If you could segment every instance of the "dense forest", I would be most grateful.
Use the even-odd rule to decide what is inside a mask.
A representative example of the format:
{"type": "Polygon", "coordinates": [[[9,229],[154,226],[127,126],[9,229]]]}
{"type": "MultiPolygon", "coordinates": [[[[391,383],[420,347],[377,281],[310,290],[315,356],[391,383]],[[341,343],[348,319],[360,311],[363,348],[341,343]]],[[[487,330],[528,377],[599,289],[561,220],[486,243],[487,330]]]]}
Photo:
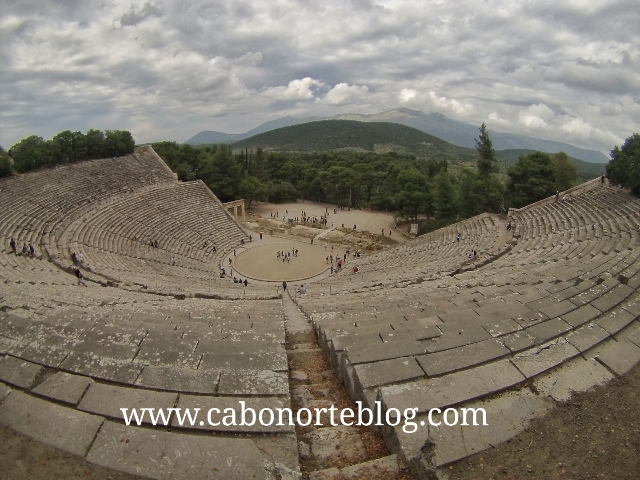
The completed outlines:
{"type": "Polygon", "coordinates": [[[23,173],[35,169],[85,160],[121,156],[133,152],[135,144],[130,131],[110,130],[102,131],[90,129],[87,133],[65,131],[58,134],[51,139],[45,140],[41,137],[34,135],[27,137],[13,146],[6,152],[0,146],[0,176],[8,176],[14,172],[23,173]]]}
{"type": "Polygon", "coordinates": [[[424,159],[410,154],[361,152],[344,150],[323,152],[266,152],[261,148],[246,147],[234,152],[230,146],[222,145],[193,147],[172,142],[153,143],[153,147],[183,181],[197,178],[204,181],[223,202],[239,198],[280,202],[301,198],[357,208],[368,208],[395,212],[399,218],[417,218],[420,214],[441,219],[452,219],[472,216],[486,211],[499,213],[511,206],[519,207],[571,187],[576,180],[576,169],[564,152],[552,155],[536,152],[523,156],[503,174],[499,172],[498,161],[486,128],[483,124],[477,142],[475,167],[457,167],[454,173],[446,160],[424,159]]]}

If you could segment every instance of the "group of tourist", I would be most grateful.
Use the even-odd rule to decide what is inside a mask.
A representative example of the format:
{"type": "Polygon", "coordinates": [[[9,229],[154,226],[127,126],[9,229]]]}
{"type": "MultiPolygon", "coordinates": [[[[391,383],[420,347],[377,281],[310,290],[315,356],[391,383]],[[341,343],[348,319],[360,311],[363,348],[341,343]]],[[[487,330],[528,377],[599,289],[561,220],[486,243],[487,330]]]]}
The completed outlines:
{"type": "MultiPolygon", "coordinates": [[[[325,210],[325,214],[320,216],[314,215],[309,215],[303,210],[301,210],[301,216],[296,216],[291,218],[292,221],[296,223],[306,223],[314,225],[327,225],[329,215],[327,207],[325,210]]],[[[270,212],[270,218],[276,220],[280,220],[280,219],[284,222],[289,219],[288,210],[286,210],[284,215],[280,218],[279,211],[274,212],[270,212]]],[[[337,209],[334,209],[334,215],[337,211],[337,209]]]]}
{"type": "Polygon", "coordinates": [[[18,252],[17,245],[18,245],[15,239],[11,237],[10,246],[12,253],[16,255],[21,254],[21,255],[34,257],[36,256],[36,252],[35,248],[30,241],[28,247],[26,242],[24,243],[22,248],[21,253],[18,252]]]}
{"type": "Polygon", "coordinates": [[[297,257],[299,251],[295,248],[293,248],[292,251],[284,252],[286,251],[280,251],[276,252],[276,258],[277,260],[282,259],[283,264],[285,261],[289,264],[292,257],[297,257]]]}

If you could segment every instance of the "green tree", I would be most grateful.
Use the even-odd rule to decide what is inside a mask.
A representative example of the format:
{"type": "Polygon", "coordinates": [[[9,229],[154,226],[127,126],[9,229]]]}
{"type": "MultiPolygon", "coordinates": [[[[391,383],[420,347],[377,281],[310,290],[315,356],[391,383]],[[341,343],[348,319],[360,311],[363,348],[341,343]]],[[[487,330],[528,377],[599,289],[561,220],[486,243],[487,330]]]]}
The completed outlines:
{"type": "Polygon", "coordinates": [[[264,183],[268,178],[265,166],[265,161],[263,149],[260,147],[256,147],[255,158],[253,164],[252,173],[260,180],[264,183]]]}
{"type": "Polygon", "coordinates": [[[204,163],[204,167],[202,173],[199,169],[198,175],[209,187],[212,191],[221,201],[225,202],[233,200],[238,198],[238,190],[241,177],[241,167],[237,162],[235,157],[229,148],[221,146],[214,154],[210,156],[209,161],[204,163]]]}
{"type": "Polygon", "coordinates": [[[296,200],[298,196],[297,192],[294,186],[288,182],[276,180],[268,182],[268,188],[269,192],[268,197],[269,202],[275,203],[279,203],[296,200]]]}
{"type": "Polygon", "coordinates": [[[195,177],[194,172],[191,168],[189,164],[182,162],[172,169],[178,176],[179,181],[186,181],[191,180],[195,177]]]}
{"type": "Polygon", "coordinates": [[[480,133],[479,138],[475,139],[477,153],[478,153],[477,167],[480,177],[485,177],[497,171],[497,160],[488,131],[484,122],[479,129],[480,133]]]}
{"type": "Polygon", "coordinates": [[[447,220],[455,217],[456,208],[455,203],[455,194],[453,184],[452,184],[450,175],[447,171],[442,171],[434,178],[434,203],[435,213],[438,219],[446,218],[447,220]]]}
{"type": "Polygon", "coordinates": [[[398,184],[400,189],[396,194],[394,200],[397,210],[402,216],[417,219],[418,213],[427,211],[429,193],[426,178],[415,168],[402,171],[398,176],[398,184]]]}
{"type": "Polygon", "coordinates": [[[640,133],[636,133],[627,138],[621,147],[615,146],[610,155],[611,159],[606,167],[606,174],[609,179],[614,185],[619,185],[628,188],[635,195],[640,195],[640,133]]]}
{"type": "MultiPolygon", "coordinates": [[[[67,130],[57,134],[57,135],[53,137],[52,141],[57,145],[58,163],[65,163],[74,162],[78,160],[80,156],[79,148],[75,144],[78,139],[71,131],[67,130]]],[[[81,133],[83,139],[85,138],[81,133]]]]}
{"type": "Polygon", "coordinates": [[[239,188],[239,195],[249,202],[248,203],[249,208],[253,200],[265,201],[268,197],[268,187],[261,182],[257,177],[251,176],[247,176],[240,181],[239,188]]]}
{"type": "Polygon", "coordinates": [[[103,146],[104,142],[104,133],[98,130],[90,129],[85,135],[86,154],[88,159],[96,159],[104,157],[104,150],[103,146]]]}
{"type": "Polygon", "coordinates": [[[522,207],[552,195],[556,192],[555,186],[556,184],[555,172],[549,155],[541,152],[536,152],[525,156],[521,156],[516,164],[509,168],[507,173],[509,177],[509,181],[507,187],[507,197],[510,205],[514,207],[522,207]]]}
{"type": "Polygon", "coordinates": [[[48,153],[46,145],[42,137],[32,135],[22,140],[10,148],[8,153],[14,162],[14,167],[18,173],[23,173],[30,170],[44,166],[47,162],[48,153]]]}
{"type": "Polygon", "coordinates": [[[103,156],[108,157],[114,157],[129,154],[133,152],[135,144],[130,132],[117,130],[106,130],[103,143],[103,156]]]}
{"type": "Polygon", "coordinates": [[[482,192],[479,191],[479,178],[477,173],[468,169],[462,169],[459,174],[458,179],[458,183],[459,187],[458,192],[458,201],[461,215],[466,218],[476,215],[478,210],[478,206],[481,202],[482,192]]]}
{"type": "Polygon", "coordinates": [[[0,148],[0,177],[7,177],[13,175],[11,159],[8,154],[1,145],[0,148]]]}
{"type": "Polygon", "coordinates": [[[476,191],[478,194],[479,200],[476,214],[487,212],[499,213],[503,203],[505,189],[503,184],[496,175],[490,175],[481,179],[480,177],[476,187],[476,191]]]}
{"type": "Polygon", "coordinates": [[[551,156],[551,159],[555,174],[556,184],[556,190],[561,191],[566,190],[572,187],[577,177],[577,170],[576,166],[569,162],[567,154],[564,152],[559,152],[551,156]]]}

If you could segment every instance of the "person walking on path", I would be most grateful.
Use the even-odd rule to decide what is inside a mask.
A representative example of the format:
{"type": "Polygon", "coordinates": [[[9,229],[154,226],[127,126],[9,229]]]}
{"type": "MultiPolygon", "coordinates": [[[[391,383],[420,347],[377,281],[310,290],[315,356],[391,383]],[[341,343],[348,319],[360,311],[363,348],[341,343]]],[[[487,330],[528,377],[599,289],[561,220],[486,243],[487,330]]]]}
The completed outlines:
{"type": "Polygon", "coordinates": [[[285,291],[286,293],[287,287],[287,282],[285,281],[282,282],[283,291],[285,291]]]}

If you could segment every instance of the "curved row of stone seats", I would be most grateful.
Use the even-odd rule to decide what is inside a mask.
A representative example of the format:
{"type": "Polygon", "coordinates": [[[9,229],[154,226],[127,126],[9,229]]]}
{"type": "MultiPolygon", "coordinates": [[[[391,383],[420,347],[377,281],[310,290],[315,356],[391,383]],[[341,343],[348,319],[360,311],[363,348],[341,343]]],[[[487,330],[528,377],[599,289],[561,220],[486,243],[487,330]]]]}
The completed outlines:
{"type": "Polygon", "coordinates": [[[287,363],[283,348],[284,330],[281,306],[278,301],[209,301],[201,306],[202,310],[200,318],[193,315],[186,317],[180,311],[168,313],[157,307],[153,313],[144,313],[129,309],[104,311],[97,309],[90,312],[64,313],[36,319],[9,314],[0,321],[0,334],[6,353],[53,368],[76,372],[115,382],[132,383],[145,366],[158,367],[172,366],[192,369],[205,368],[286,371],[287,363]]]}
{"type": "Polygon", "coordinates": [[[176,182],[171,172],[150,148],[136,148],[133,154],[116,158],[88,161],[6,178],[0,182],[0,236],[7,246],[12,237],[21,243],[30,240],[37,245],[42,244],[43,236],[57,230],[63,222],[68,221],[88,206],[101,201],[115,194],[163,182],[176,182]]]}
{"type": "MultiPolygon", "coordinates": [[[[245,435],[235,437],[197,434],[156,426],[150,428],[126,425],[99,413],[50,402],[0,383],[0,423],[21,433],[74,455],[85,458],[88,462],[115,470],[154,479],[179,478],[195,478],[212,479],[216,478],[241,479],[252,478],[268,480],[275,478],[295,478],[299,476],[299,468],[294,453],[297,449],[295,435],[283,433],[255,434],[249,437],[245,435]]],[[[151,397],[142,399],[147,405],[162,406],[170,405],[174,395],[156,394],[151,397]]],[[[90,398],[85,409],[100,404],[95,401],[90,389],[95,388],[95,384],[84,389],[90,398]]],[[[118,391],[95,391],[114,398],[118,391]]],[[[226,409],[226,402],[213,403],[226,409]]],[[[72,378],[68,382],[75,382],[77,390],[80,382],[72,378]]],[[[45,390],[58,387],[46,385],[45,390]]],[[[256,407],[254,402],[246,402],[256,407]]]]}
{"type": "MultiPolygon", "coordinates": [[[[434,281],[410,282],[391,289],[368,283],[334,295],[322,290],[297,298],[298,303],[313,322],[319,339],[353,398],[372,406],[378,399],[385,409],[417,407],[423,415],[431,408],[445,408],[493,397],[498,393],[529,382],[575,358],[579,362],[598,356],[602,369],[621,372],[619,356],[628,366],[640,361],[640,349],[623,338],[637,330],[640,311],[640,267],[637,226],[625,216],[640,204],[632,197],[606,185],[574,196],[571,202],[546,203],[518,213],[512,217],[520,228],[516,245],[500,257],[477,269],[434,281]],[[593,221],[579,225],[580,215],[593,221]]],[[[387,443],[391,449],[420,464],[414,467],[419,471],[429,463],[421,449],[407,453],[418,437],[424,442],[418,448],[435,442],[440,450],[430,468],[448,463],[472,453],[461,447],[454,452],[446,449],[452,438],[405,435],[399,428],[385,430],[387,443]]],[[[457,438],[457,446],[464,445],[464,439],[457,438]]]]}
{"type": "MultiPolygon", "coordinates": [[[[264,425],[258,421],[251,425],[229,425],[221,421],[231,408],[239,424],[242,404],[256,411],[290,407],[282,307],[279,301],[180,300],[113,289],[94,287],[77,291],[88,302],[74,310],[53,306],[21,311],[32,318],[9,314],[0,319],[0,383],[0,422],[22,433],[106,467],[152,478],[166,478],[192,468],[199,472],[206,468],[212,476],[225,474],[225,478],[271,478],[299,471],[295,430],[284,413],[284,425],[264,425]],[[133,416],[131,425],[126,425],[121,408],[133,409],[164,409],[166,422],[157,416],[158,425],[148,414],[138,427],[133,416]],[[194,423],[175,414],[169,418],[169,408],[200,410],[194,423]],[[113,304],[97,303],[98,298],[108,298],[110,292],[113,304]],[[224,413],[212,412],[212,425],[206,415],[215,408],[224,413]],[[216,449],[206,455],[196,454],[210,448],[216,449]],[[48,309],[54,313],[42,316],[48,309]]],[[[56,287],[46,287],[50,294],[56,287]]]]}
{"type": "Polygon", "coordinates": [[[67,257],[73,252],[82,253],[86,264],[92,271],[101,273],[109,278],[126,279],[145,277],[147,281],[158,280],[159,275],[166,282],[171,282],[172,277],[188,278],[192,282],[200,282],[205,286],[215,280],[219,273],[217,260],[223,251],[239,245],[245,236],[236,223],[231,220],[221,206],[212,201],[210,191],[200,182],[166,184],[124,197],[119,197],[74,221],[64,233],[60,242],[60,249],[67,257]],[[158,248],[149,245],[153,241],[158,241],[158,248]],[[176,265],[171,265],[172,257],[176,265]]]}
{"type": "MultiPolygon", "coordinates": [[[[637,290],[640,282],[623,285],[614,278],[601,282],[581,282],[576,291],[574,282],[526,284],[465,289],[462,284],[429,294],[421,288],[419,297],[404,291],[404,296],[381,295],[377,298],[362,297],[367,308],[349,308],[356,299],[338,295],[342,317],[339,321],[329,315],[313,314],[319,337],[330,350],[332,362],[339,371],[352,396],[372,406],[379,399],[384,409],[417,407],[424,415],[431,408],[447,408],[484,398],[526,383],[576,357],[589,359],[600,353],[590,353],[609,341],[606,368],[617,368],[618,356],[629,356],[631,364],[640,360],[640,349],[615,339],[626,330],[637,328],[640,311],[637,290]],[[436,309],[446,313],[419,319],[423,315],[434,315],[436,309]],[[425,296],[420,306],[410,302],[425,296]],[[369,313],[373,304],[377,312],[369,313]]],[[[414,443],[397,428],[385,433],[388,445],[394,452],[414,443]]],[[[442,449],[434,466],[442,465],[472,453],[465,450],[444,454],[449,439],[438,444],[442,449]]],[[[422,454],[415,452],[415,458],[422,461],[422,454]]],[[[458,445],[463,444],[465,439],[457,438],[458,445]]],[[[599,367],[590,366],[589,373],[599,367]]]]}
{"type": "Polygon", "coordinates": [[[507,247],[501,242],[502,230],[496,217],[487,214],[483,214],[431,233],[408,243],[359,258],[348,257],[346,265],[340,273],[326,280],[317,283],[322,291],[329,289],[333,292],[354,290],[375,283],[382,285],[390,285],[418,279],[434,278],[463,268],[473,268],[491,259],[507,247]],[[355,264],[358,268],[358,274],[352,274],[352,268],[355,264]],[[474,258],[468,255],[474,250],[478,253],[474,258]],[[458,242],[458,233],[462,236],[458,242]]]}
{"type": "Polygon", "coordinates": [[[138,147],[133,154],[123,157],[83,162],[6,178],[0,181],[0,239],[3,243],[0,255],[0,276],[7,281],[31,281],[41,283],[63,283],[69,280],[69,276],[56,270],[55,266],[41,260],[44,252],[52,243],[50,238],[60,231],[62,225],[79,215],[88,208],[112,196],[134,189],[141,189],[160,182],[176,182],[171,172],[152,150],[138,147]],[[22,250],[22,245],[31,243],[36,249],[37,259],[11,255],[8,243],[13,237],[18,244],[18,249],[22,250]]]}
{"type": "MultiPolygon", "coordinates": [[[[484,300],[474,291],[466,292],[471,298],[456,299],[453,305],[448,301],[428,301],[431,296],[443,297],[443,291],[422,284],[405,288],[401,298],[405,304],[401,307],[392,304],[393,298],[386,289],[376,292],[350,293],[346,299],[343,295],[314,298],[312,294],[298,301],[316,324],[321,342],[333,353],[332,360],[335,366],[340,366],[335,353],[343,350],[325,333],[326,329],[333,335],[365,334],[372,329],[374,337],[363,337],[363,343],[371,338],[382,341],[405,338],[404,330],[416,329],[423,338],[414,338],[418,340],[440,335],[442,329],[426,328],[455,317],[459,320],[465,318],[480,325],[478,317],[483,312],[477,308],[484,300]],[[425,317],[419,322],[412,321],[420,316],[425,317]],[[385,338],[385,332],[394,338],[385,338]],[[376,300],[377,293],[381,296],[380,301],[376,300]]],[[[620,275],[635,280],[639,266],[630,235],[620,234],[615,255],[599,253],[597,257],[589,257],[590,262],[581,269],[569,268],[580,263],[568,261],[573,256],[565,251],[562,263],[565,268],[554,258],[542,268],[521,274],[517,280],[521,284],[534,285],[544,279],[549,270],[561,270],[565,275],[565,289],[573,281],[580,278],[580,283],[567,290],[562,298],[565,307],[571,309],[589,302],[599,295],[606,294],[616,299],[623,290],[628,296],[634,290],[623,284],[610,293],[600,283],[598,276],[605,271],[610,277],[620,275]],[[591,281],[582,281],[581,276],[591,281]]],[[[508,324],[516,329],[512,316],[528,314],[537,323],[551,318],[546,311],[540,311],[538,307],[557,302],[559,293],[552,300],[550,290],[555,291],[559,289],[553,282],[547,291],[534,287],[535,292],[529,292],[522,298],[528,301],[534,294],[536,303],[529,305],[526,301],[523,306],[521,299],[515,299],[517,307],[504,318],[512,320],[508,324]]],[[[525,242],[521,242],[520,248],[508,253],[488,268],[494,276],[502,270],[509,270],[514,265],[531,265],[528,249],[524,248],[525,242]]],[[[497,290],[497,295],[512,295],[512,291],[503,287],[503,291],[497,290]]],[[[497,309],[506,307],[504,297],[497,300],[497,309]]],[[[489,311],[489,321],[499,313],[504,316],[504,312],[489,311]]],[[[607,245],[597,241],[594,246],[601,249],[607,245]]],[[[538,343],[549,339],[537,334],[538,343]]],[[[618,280],[614,278],[604,285],[617,284],[618,280]]],[[[465,278],[478,277],[477,273],[469,273],[465,278]]],[[[508,353],[504,348],[495,348],[496,352],[508,353]]],[[[414,345],[416,351],[425,350],[419,345],[414,345]]],[[[482,339],[487,339],[485,332],[480,332],[482,339]]],[[[535,257],[539,261],[541,254],[536,252],[535,257]]],[[[573,255],[574,259],[581,260],[580,255],[573,255]]],[[[346,340],[342,338],[337,342],[341,345],[346,340]]],[[[457,341],[463,341],[464,337],[459,337],[457,341]]]]}
{"type": "MultiPolygon", "coordinates": [[[[86,262],[81,266],[87,280],[126,282],[125,288],[140,286],[167,293],[212,295],[221,290],[226,297],[235,298],[246,296],[245,290],[240,289],[230,280],[219,280],[219,263],[225,252],[240,245],[245,236],[221,204],[202,182],[181,183],[174,179],[174,175],[150,147],[136,148],[132,155],[117,158],[89,161],[14,177],[0,181],[0,237],[8,248],[0,253],[0,279],[17,282],[62,283],[74,281],[65,272],[56,274],[56,266],[67,271],[71,266],[71,253],[83,253],[86,262]],[[16,238],[20,250],[23,242],[35,245],[38,260],[43,257],[52,260],[53,264],[10,254],[8,246],[10,238],[16,238]],[[158,240],[160,249],[148,245],[149,240],[158,240]],[[171,266],[171,256],[177,264],[171,266]]],[[[249,296],[269,299],[273,293],[262,287],[251,284],[249,296]]]]}

